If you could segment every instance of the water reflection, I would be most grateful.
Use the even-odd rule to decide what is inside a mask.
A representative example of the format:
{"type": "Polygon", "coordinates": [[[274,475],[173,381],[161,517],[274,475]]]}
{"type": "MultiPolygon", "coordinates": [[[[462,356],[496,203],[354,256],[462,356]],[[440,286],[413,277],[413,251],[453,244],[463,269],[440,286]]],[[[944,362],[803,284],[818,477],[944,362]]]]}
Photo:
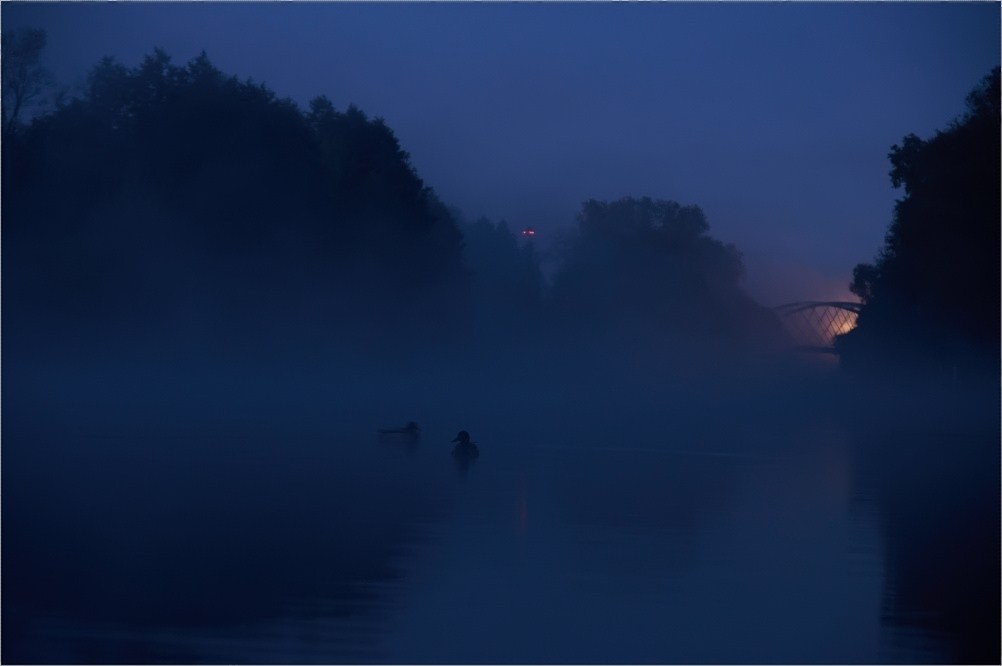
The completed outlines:
{"type": "Polygon", "coordinates": [[[990,428],[955,427],[946,429],[904,428],[892,430],[869,427],[858,432],[859,493],[879,508],[887,574],[882,603],[882,622],[888,630],[885,659],[905,662],[998,663],[1000,658],[999,551],[999,464],[998,433],[990,428]]]}
{"type": "Polygon", "coordinates": [[[372,440],[358,436],[347,441],[270,438],[250,433],[229,438],[189,439],[94,436],[36,440],[31,447],[11,447],[5,438],[4,532],[17,547],[4,550],[4,579],[4,661],[26,662],[246,661],[262,640],[261,656],[250,661],[279,661],[267,637],[277,626],[294,627],[301,638],[316,628],[318,641],[303,639],[297,655],[314,643],[317,661],[341,660],[325,643],[340,642],[348,661],[356,660],[362,624],[371,621],[380,595],[372,591],[396,580],[398,552],[412,536],[416,523],[438,513],[445,498],[440,474],[415,467],[415,458],[399,450],[364,445],[372,440]],[[326,603],[331,607],[315,614],[302,609],[326,603]],[[347,621],[355,628],[334,631],[347,621]]]}
{"type": "Polygon", "coordinates": [[[770,661],[872,661],[878,653],[882,577],[877,526],[850,514],[845,486],[819,482],[830,472],[826,455],[695,455],[690,452],[592,448],[574,453],[536,451],[530,464],[481,469],[479,493],[469,492],[454,520],[418,558],[405,603],[395,608],[386,639],[387,653],[400,662],[542,662],[623,663],[770,661]],[[863,541],[867,567],[847,556],[854,540],[863,541]],[[500,512],[495,505],[504,496],[513,502],[500,512]],[[531,497],[532,521],[523,521],[531,497]]]}
{"type": "Polygon", "coordinates": [[[724,428],[672,439],[646,438],[644,447],[604,437],[567,443],[517,440],[484,430],[492,451],[472,475],[456,475],[447,444],[452,432],[429,427],[422,446],[378,440],[362,426],[335,439],[248,434],[202,439],[142,435],[54,437],[21,433],[25,446],[4,445],[4,660],[9,662],[390,663],[568,662],[643,663],[990,661],[998,656],[998,451],[985,435],[821,425],[735,437],[724,428]]]}

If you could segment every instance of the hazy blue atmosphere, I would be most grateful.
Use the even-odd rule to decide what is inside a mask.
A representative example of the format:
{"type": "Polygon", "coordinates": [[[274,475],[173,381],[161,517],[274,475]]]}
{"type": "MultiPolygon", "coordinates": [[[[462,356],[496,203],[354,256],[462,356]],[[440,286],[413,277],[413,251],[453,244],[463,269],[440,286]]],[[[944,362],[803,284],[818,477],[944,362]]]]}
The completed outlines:
{"type": "Polygon", "coordinates": [[[134,66],[156,45],[183,63],[204,49],[222,71],[259,81],[302,104],[323,93],[340,109],[352,103],[392,126],[419,173],[450,204],[472,217],[483,215],[546,232],[540,243],[571,224],[579,203],[587,198],[612,199],[639,193],[703,207],[718,238],[735,244],[745,253],[748,291],[765,304],[849,296],[846,286],[853,265],[877,253],[896,197],[886,176],[888,147],[909,132],[925,137],[954,118],[957,103],[998,60],[1000,21],[995,3],[753,3],[522,4],[512,3],[347,4],[37,3],[6,2],[2,14],[7,29],[27,25],[46,29],[51,40],[44,60],[64,87],[82,86],[88,69],[106,54],[134,66]]]}
{"type": "Polygon", "coordinates": [[[0,214],[2,221],[2,560],[0,661],[7,663],[955,663],[998,664],[1001,657],[1000,307],[1000,6],[996,3],[243,4],[3,2],[0,214]]]}

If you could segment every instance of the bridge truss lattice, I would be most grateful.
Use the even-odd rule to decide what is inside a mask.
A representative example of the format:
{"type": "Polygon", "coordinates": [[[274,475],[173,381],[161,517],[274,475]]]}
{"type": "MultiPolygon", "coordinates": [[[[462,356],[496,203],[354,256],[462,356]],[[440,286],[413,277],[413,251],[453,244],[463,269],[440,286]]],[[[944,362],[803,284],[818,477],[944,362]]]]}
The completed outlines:
{"type": "Polygon", "coordinates": [[[854,329],[862,305],[855,302],[829,301],[803,301],[781,305],[774,308],[792,338],[795,345],[800,350],[818,353],[836,353],[834,343],[836,336],[854,329]]]}

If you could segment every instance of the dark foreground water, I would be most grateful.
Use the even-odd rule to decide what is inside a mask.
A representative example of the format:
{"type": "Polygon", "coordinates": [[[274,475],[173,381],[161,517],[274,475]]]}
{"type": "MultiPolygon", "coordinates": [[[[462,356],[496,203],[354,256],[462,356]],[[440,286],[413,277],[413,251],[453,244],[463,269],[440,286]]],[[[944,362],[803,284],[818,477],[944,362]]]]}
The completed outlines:
{"type": "Polygon", "coordinates": [[[615,427],[554,427],[554,423],[587,423],[586,418],[507,411],[457,424],[442,414],[425,415],[421,442],[375,436],[375,414],[362,414],[307,428],[226,426],[102,425],[87,417],[47,419],[44,411],[6,407],[3,446],[3,662],[426,663],[991,662],[999,661],[999,464],[997,427],[933,426],[921,419],[894,419],[889,423],[831,416],[731,420],[724,414],[683,417],[667,407],[641,422],[634,418],[615,427]],[[480,443],[481,459],[464,471],[449,457],[451,439],[462,426],[480,443]]]}

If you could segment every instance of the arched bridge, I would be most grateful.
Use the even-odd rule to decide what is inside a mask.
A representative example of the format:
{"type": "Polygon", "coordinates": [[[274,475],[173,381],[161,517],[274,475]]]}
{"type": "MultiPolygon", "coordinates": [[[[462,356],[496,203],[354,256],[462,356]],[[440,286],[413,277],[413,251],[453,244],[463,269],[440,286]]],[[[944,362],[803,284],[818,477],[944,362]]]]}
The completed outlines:
{"type": "Polygon", "coordinates": [[[798,349],[811,352],[835,354],[834,340],[837,335],[847,332],[855,328],[857,317],[863,304],[855,302],[827,301],[804,301],[781,305],[774,308],[793,340],[798,349]]]}

